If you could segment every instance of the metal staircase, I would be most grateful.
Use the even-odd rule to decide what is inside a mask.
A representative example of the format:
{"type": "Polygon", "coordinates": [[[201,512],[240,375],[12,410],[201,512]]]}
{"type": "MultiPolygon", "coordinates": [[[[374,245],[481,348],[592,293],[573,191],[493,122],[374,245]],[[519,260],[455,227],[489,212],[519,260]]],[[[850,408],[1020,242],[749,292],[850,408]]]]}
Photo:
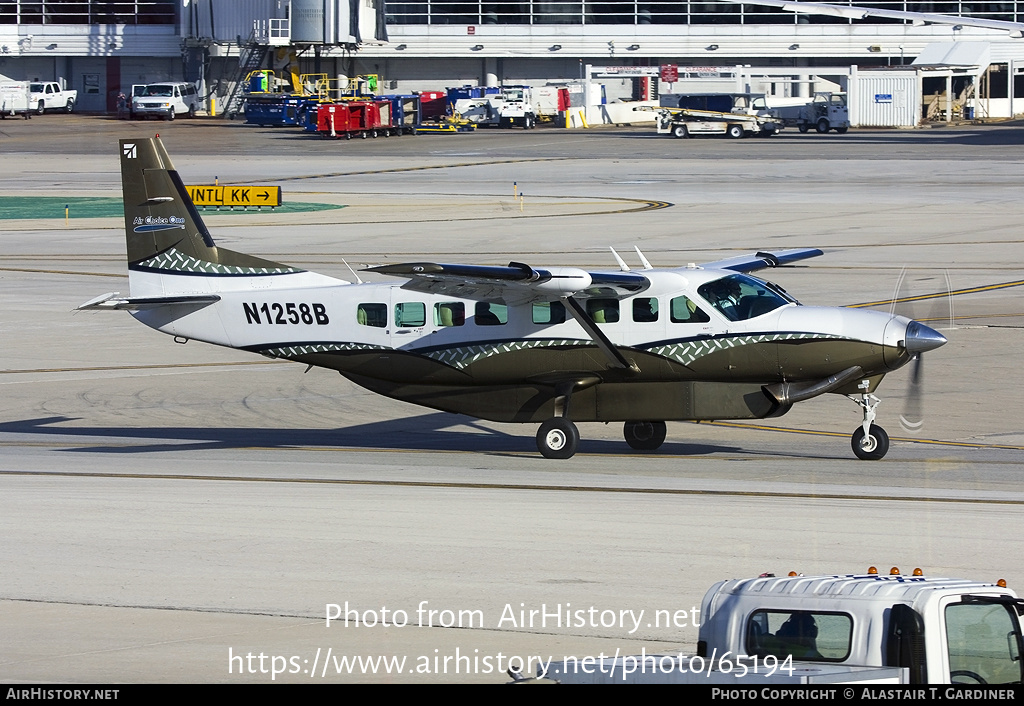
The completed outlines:
{"type": "Polygon", "coordinates": [[[240,60],[236,70],[230,79],[231,91],[224,105],[222,114],[232,120],[242,109],[246,90],[245,79],[250,73],[262,67],[270,47],[265,44],[258,43],[255,30],[244,43],[239,35],[239,42],[240,60]]]}

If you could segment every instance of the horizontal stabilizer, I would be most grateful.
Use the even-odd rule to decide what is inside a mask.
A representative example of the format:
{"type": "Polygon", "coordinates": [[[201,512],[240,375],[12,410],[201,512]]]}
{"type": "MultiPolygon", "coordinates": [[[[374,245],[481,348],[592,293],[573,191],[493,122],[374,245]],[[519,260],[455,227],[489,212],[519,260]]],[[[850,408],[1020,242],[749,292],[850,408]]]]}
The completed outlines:
{"type": "Polygon", "coordinates": [[[738,272],[748,272],[787,265],[794,262],[823,255],[823,251],[816,248],[804,248],[802,249],[791,249],[772,252],[762,251],[752,254],[735,257],[700,265],[705,269],[717,269],[730,270],[738,272]]]}
{"type": "Polygon", "coordinates": [[[102,295],[77,307],[76,310],[98,310],[102,309],[117,310],[142,310],[174,305],[183,305],[201,307],[220,301],[220,296],[211,294],[201,295],[186,295],[131,297],[122,297],[116,292],[102,295]]]}

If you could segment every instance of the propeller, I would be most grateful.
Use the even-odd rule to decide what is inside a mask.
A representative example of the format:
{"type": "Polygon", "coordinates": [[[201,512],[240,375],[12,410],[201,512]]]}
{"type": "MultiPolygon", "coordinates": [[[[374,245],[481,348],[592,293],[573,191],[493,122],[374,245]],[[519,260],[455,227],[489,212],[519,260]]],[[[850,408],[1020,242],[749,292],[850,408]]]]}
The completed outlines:
{"type": "Polygon", "coordinates": [[[945,343],[945,338],[937,337],[931,329],[954,328],[954,310],[948,271],[935,272],[919,271],[909,277],[905,267],[900,271],[890,308],[890,314],[903,316],[927,325],[928,329],[912,323],[907,330],[905,346],[913,356],[904,401],[904,408],[900,416],[901,427],[908,433],[915,434],[922,430],[924,423],[924,353],[945,343]]]}

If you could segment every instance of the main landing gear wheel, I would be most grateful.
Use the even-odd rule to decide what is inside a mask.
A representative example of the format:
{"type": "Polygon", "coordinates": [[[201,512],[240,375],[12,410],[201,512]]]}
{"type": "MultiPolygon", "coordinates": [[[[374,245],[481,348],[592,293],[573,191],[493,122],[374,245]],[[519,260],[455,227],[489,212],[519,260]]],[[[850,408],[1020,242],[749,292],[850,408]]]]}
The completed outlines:
{"type": "Polygon", "coordinates": [[[879,426],[872,424],[868,434],[864,432],[863,427],[858,427],[852,436],[851,443],[854,454],[862,460],[879,460],[885,456],[889,447],[889,438],[884,429],[879,426]]]}
{"type": "Polygon", "coordinates": [[[546,421],[541,425],[537,434],[537,446],[540,453],[546,458],[559,459],[569,459],[576,453],[580,439],[578,430],[574,423],[563,417],[556,417],[546,421]]]}
{"type": "Polygon", "coordinates": [[[662,445],[666,437],[667,429],[664,421],[627,421],[624,425],[624,437],[630,447],[637,450],[655,450],[662,445]]]}

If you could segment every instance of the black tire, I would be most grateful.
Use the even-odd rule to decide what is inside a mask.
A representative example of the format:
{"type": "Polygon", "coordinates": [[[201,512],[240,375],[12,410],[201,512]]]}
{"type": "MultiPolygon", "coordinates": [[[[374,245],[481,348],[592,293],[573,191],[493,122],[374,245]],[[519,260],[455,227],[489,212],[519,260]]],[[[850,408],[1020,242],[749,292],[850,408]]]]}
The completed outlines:
{"type": "Polygon", "coordinates": [[[848,127],[842,127],[840,128],[835,128],[835,131],[839,134],[846,134],[848,130],[848,127]]]}
{"type": "Polygon", "coordinates": [[[858,427],[852,435],[851,444],[854,453],[860,460],[880,460],[885,456],[889,448],[889,438],[884,429],[879,426],[872,424],[869,431],[869,435],[865,436],[862,426],[858,427]]]}
{"type": "Polygon", "coordinates": [[[166,119],[168,121],[173,121],[175,118],[175,112],[173,108],[167,113],[166,119]]]}
{"type": "Polygon", "coordinates": [[[744,128],[740,125],[734,124],[728,126],[727,131],[727,136],[732,139],[739,139],[744,137],[744,128]]]}
{"type": "Polygon", "coordinates": [[[816,131],[821,134],[825,134],[829,131],[830,127],[828,120],[826,118],[822,118],[817,121],[816,127],[816,131]]]}
{"type": "Polygon", "coordinates": [[[671,134],[675,137],[681,139],[685,139],[689,137],[688,129],[687,129],[686,125],[676,125],[672,127],[671,134]]]}
{"type": "Polygon", "coordinates": [[[803,134],[807,133],[809,129],[809,126],[805,123],[801,123],[798,127],[799,132],[803,134]]]}
{"type": "Polygon", "coordinates": [[[45,110],[45,106],[44,101],[39,101],[36,108],[36,115],[40,115],[44,114],[45,110]]]}
{"type": "Polygon", "coordinates": [[[545,458],[558,459],[569,459],[575,454],[579,444],[579,435],[577,427],[568,419],[561,417],[557,417],[545,421],[540,427],[536,436],[538,450],[545,458]]]}
{"type": "Polygon", "coordinates": [[[655,450],[662,445],[666,437],[667,429],[664,421],[627,421],[624,425],[624,437],[629,446],[636,450],[648,451],[655,450]]]}
{"type": "Polygon", "coordinates": [[[75,103],[74,99],[68,99],[65,108],[65,113],[73,113],[75,103]]]}

